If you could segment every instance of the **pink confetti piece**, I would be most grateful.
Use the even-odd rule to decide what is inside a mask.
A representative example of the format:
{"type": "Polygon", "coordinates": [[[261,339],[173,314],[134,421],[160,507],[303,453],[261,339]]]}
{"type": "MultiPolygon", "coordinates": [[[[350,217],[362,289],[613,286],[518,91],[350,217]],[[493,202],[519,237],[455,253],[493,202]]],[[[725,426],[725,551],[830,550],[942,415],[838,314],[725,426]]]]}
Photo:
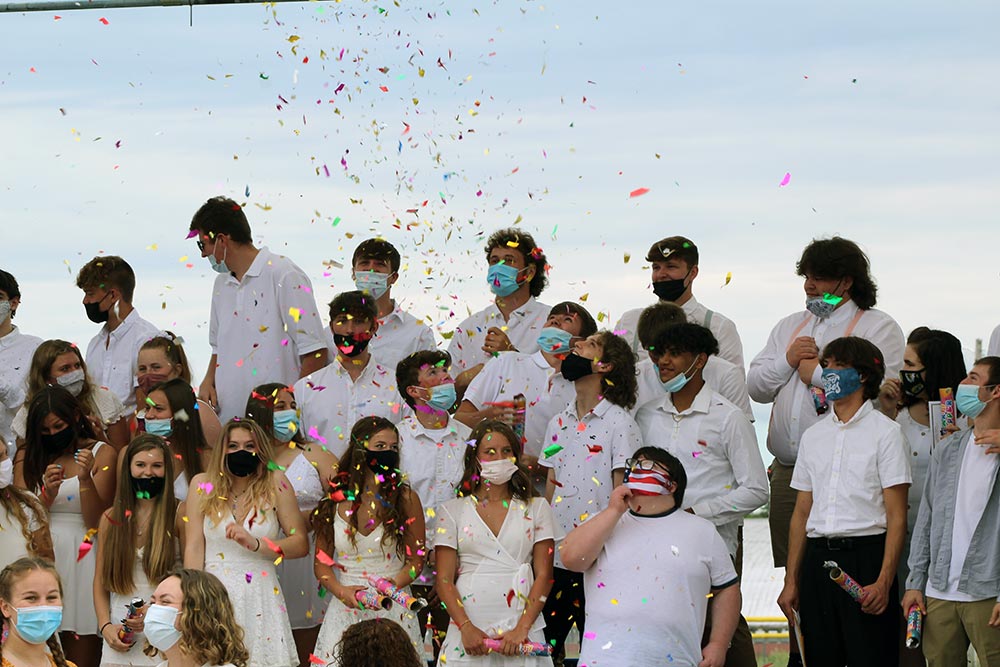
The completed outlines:
{"type": "Polygon", "coordinates": [[[109,20],[104,17],[102,17],[98,20],[104,25],[109,25],[109,20]]]}
{"type": "Polygon", "coordinates": [[[629,197],[634,198],[642,196],[646,194],[650,191],[649,188],[641,187],[630,192],[629,197]]]}
{"type": "Polygon", "coordinates": [[[782,180],[779,184],[779,187],[783,187],[789,184],[791,178],[790,173],[786,173],[782,180]]]}

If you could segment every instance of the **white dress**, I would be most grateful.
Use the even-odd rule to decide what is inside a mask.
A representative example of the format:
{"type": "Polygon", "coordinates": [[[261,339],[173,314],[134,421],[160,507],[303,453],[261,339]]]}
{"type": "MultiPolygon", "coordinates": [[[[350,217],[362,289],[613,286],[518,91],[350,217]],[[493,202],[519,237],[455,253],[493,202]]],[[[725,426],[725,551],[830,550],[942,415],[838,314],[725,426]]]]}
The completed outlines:
{"type": "MultiPolygon", "coordinates": [[[[382,525],[377,526],[368,536],[356,533],[356,547],[351,544],[347,534],[351,527],[337,512],[334,524],[336,539],[334,572],[339,582],[346,586],[368,586],[367,576],[371,575],[391,578],[404,567],[404,561],[394,550],[390,553],[383,553],[381,541],[383,533],[382,525]]],[[[314,654],[326,664],[332,661],[335,647],[347,627],[361,621],[377,618],[388,618],[400,624],[410,637],[419,656],[424,656],[424,647],[416,614],[395,602],[390,610],[374,610],[348,609],[340,600],[334,599],[328,609],[319,633],[314,654]]]]}
{"type": "Polygon", "coordinates": [[[250,510],[242,526],[254,537],[262,540],[259,552],[252,552],[226,537],[226,526],[236,520],[230,515],[221,518],[215,525],[209,516],[204,517],[205,551],[205,570],[217,576],[228,591],[233,607],[236,621],[245,631],[244,641],[249,652],[248,667],[292,667],[298,665],[298,657],[287,616],[284,596],[276,576],[275,560],[278,556],[266,546],[264,538],[274,541],[279,537],[280,527],[275,510],[250,510]]]}
{"type": "MultiPolygon", "coordinates": [[[[94,607],[93,592],[96,558],[94,552],[99,535],[95,533],[91,538],[92,548],[78,560],[80,549],[87,532],[82,513],[79,478],[74,475],[63,480],[57,495],[50,508],[50,530],[54,550],[56,567],[61,577],[63,590],[63,613],[60,631],[67,631],[82,635],[98,635],[99,631],[94,607]]],[[[106,444],[99,441],[91,450],[95,458],[100,448],[106,444]]]]}
{"type": "MultiPolygon", "coordinates": [[[[559,539],[551,508],[543,498],[532,498],[530,504],[518,499],[512,499],[498,535],[494,535],[476,511],[475,500],[469,496],[449,501],[439,508],[435,547],[449,547],[456,549],[458,558],[456,585],[464,610],[473,624],[491,637],[498,638],[501,632],[512,629],[521,617],[530,590],[534,582],[532,560],[534,544],[547,539],[559,539]]],[[[451,622],[439,656],[439,666],[467,665],[501,667],[539,667],[553,664],[550,657],[517,656],[507,657],[496,652],[483,656],[469,656],[465,652],[460,629],[451,622]]],[[[528,641],[544,643],[544,622],[540,613],[528,634],[528,641]]]]}
{"type": "MultiPolygon", "coordinates": [[[[29,556],[28,543],[23,533],[21,524],[16,514],[10,513],[4,507],[0,507],[0,569],[21,558],[29,556]]],[[[29,533],[38,530],[41,526],[33,510],[28,506],[22,506],[27,519],[29,533]]],[[[0,489],[0,493],[7,492],[0,489]]]]}
{"type": "MultiPolygon", "coordinates": [[[[135,589],[131,594],[125,595],[112,592],[110,596],[110,620],[115,626],[127,616],[127,606],[133,598],[139,597],[148,605],[155,588],[148,580],[142,566],[142,562],[144,547],[140,547],[137,551],[133,568],[133,580],[135,589]]],[[[160,661],[160,657],[148,657],[143,652],[145,638],[142,633],[136,632],[133,646],[126,652],[120,652],[110,648],[105,640],[100,663],[101,667],[151,667],[157,665],[160,661]]]]}
{"type": "MultiPolygon", "coordinates": [[[[319,597],[320,587],[314,572],[315,534],[309,533],[310,548],[308,557],[283,561],[277,568],[278,577],[285,595],[289,620],[293,629],[311,628],[321,624],[332,595],[324,590],[324,597],[319,597]]],[[[324,495],[323,485],[317,470],[303,453],[299,453],[284,472],[294,490],[299,509],[305,512],[314,510],[324,495]]]]}

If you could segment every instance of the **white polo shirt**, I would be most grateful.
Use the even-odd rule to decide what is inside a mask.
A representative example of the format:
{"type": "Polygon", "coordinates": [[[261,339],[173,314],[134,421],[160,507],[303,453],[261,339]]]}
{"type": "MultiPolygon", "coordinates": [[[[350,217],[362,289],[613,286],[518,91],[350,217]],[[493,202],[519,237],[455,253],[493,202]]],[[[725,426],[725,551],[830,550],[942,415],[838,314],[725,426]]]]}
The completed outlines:
{"type": "Polygon", "coordinates": [[[709,387],[706,382],[686,411],[678,412],[672,402],[672,395],[665,392],[660,400],[648,403],[640,409],[636,417],[645,445],[663,448],[681,461],[687,475],[687,484],[682,509],[691,508],[696,515],[704,517],[715,524],[730,553],[736,554],[739,527],[745,515],[766,503],[768,498],[768,480],[752,425],[741,410],[709,387]]]}
{"type": "Polygon", "coordinates": [[[620,518],[593,565],[584,575],[584,590],[586,602],[586,631],[582,642],[579,664],[590,667],[697,666],[701,661],[701,643],[711,591],[739,584],[734,566],[723,542],[710,522],[677,509],[666,515],[640,516],[628,511],[620,518]]]}
{"type": "Polygon", "coordinates": [[[213,354],[217,354],[216,386],[219,402],[219,417],[222,422],[244,415],[246,403],[253,387],[266,383],[278,382],[290,385],[300,378],[300,356],[324,349],[326,342],[311,283],[306,274],[289,259],[271,252],[264,246],[258,253],[242,280],[237,280],[230,272],[216,277],[212,299],[209,340],[213,354]]]}
{"type": "Polygon", "coordinates": [[[418,495],[425,514],[425,524],[428,549],[433,542],[436,511],[442,504],[456,497],[455,489],[460,482],[464,472],[464,458],[469,445],[472,429],[455,419],[450,419],[446,427],[441,429],[428,429],[419,422],[412,414],[398,423],[400,443],[400,466],[408,484],[418,495]]]}
{"type": "MultiPolygon", "coordinates": [[[[720,349],[718,356],[738,366],[741,370],[745,368],[742,343],[735,325],[729,318],[715,311],[711,311],[703,305],[693,296],[680,306],[687,316],[687,321],[708,328],[716,338],[720,349]]],[[[641,349],[637,333],[637,324],[644,308],[637,308],[625,312],[615,326],[614,333],[625,338],[631,345],[638,358],[643,359],[646,351],[641,349]]]]}
{"type": "Polygon", "coordinates": [[[856,414],[846,423],[839,421],[832,407],[829,414],[803,434],[800,450],[791,481],[791,488],[812,493],[813,504],[806,526],[807,537],[855,537],[886,533],[887,526],[883,489],[912,482],[908,458],[909,451],[898,424],[873,408],[871,401],[865,401],[856,414]]]}
{"type": "Polygon", "coordinates": [[[551,307],[536,301],[534,297],[530,297],[523,306],[511,312],[509,321],[505,321],[495,302],[483,310],[471,315],[457,326],[449,344],[448,351],[452,358],[455,375],[488,360],[492,357],[482,350],[488,329],[492,327],[497,327],[504,331],[518,352],[529,353],[538,350],[537,339],[543,328],[551,307]]]}
{"type": "Polygon", "coordinates": [[[576,396],[575,384],[565,379],[560,372],[556,372],[549,376],[547,392],[535,407],[535,412],[545,425],[546,430],[548,424],[555,415],[575,404],[576,396]]]}
{"type": "Polygon", "coordinates": [[[14,325],[12,331],[0,339],[0,440],[9,447],[14,441],[14,435],[11,429],[12,420],[26,399],[27,380],[33,354],[42,341],[39,337],[22,334],[19,328],[14,325]]]}
{"type": "MultiPolygon", "coordinates": [[[[379,328],[375,337],[370,343],[368,348],[372,355],[377,358],[382,365],[394,372],[399,362],[414,352],[422,350],[437,350],[437,344],[431,328],[406,311],[394,300],[394,309],[379,322],[379,328]]],[[[335,358],[338,353],[335,343],[332,330],[327,326],[324,331],[330,359],[335,358]]]]}
{"type": "MultiPolygon", "coordinates": [[[[613,487],[612,470],[625,469],[625,462],[642,443],[639,430],[635,422],[624,408],[603,399],[589,412],[579,419],[575,402],[551,419],[546,431],[543,449],[555,445],[562,446],[561,450],[547,457],[543,453],[538,462],[543,466],[553,470],[557,484],[552,501],[553,512],[560,527],[566,533],[607,507],[613,487]]],[[[558,549],[554,560],[557,566],[563,567],[558,549]]]]}
{"type": "Polygon", "coordinates": [[[513,353],[502,354],[488,361],[483,369],[469,385],[464,397],[480,411],[488,402],[511,401],[516,394],[523,394],[525,398],[525,453],[537,458],[540,454],[548,420],[537,407],[548,392],[550,376],[555,372],[539,351],[532,353],[513,353]]]}
{"type": "Polygon", "coordinates": [[[349,374],[337,359],[325,367],[295,382],[293,390],[301,415],[302,426],[307,439],[318,442],[340,459],[347,449],[352,428],[360,418],[368,416],[381,416],[396,424],[404,417],[401,398],[396,388],[395,373],[380,365],[372,356],[355,382],[349,374]]]}
{"type": "Polygon", "coordinates": [[[134,308],[113,331],[109,331],[107,322],[89,343],[86,354],[87,371],[92,384],[109,388],[118,398],[130,414],[136,410],[135,391],[137,384],[137,361],[138,353],[142,345],[154,337],[164,334],[159,328],[140,317],[134,308]]]}
{"type": "MultiPolygon", "coordinates": [[[[817,318],[806,311],[797,312],[782,319],[773,329],[765,347],[752,361],[746,378],[750,398],[759,403],[773,403],[767,438],[767,448],[783,465],[795,465],[799,450],[801,437],[805,430],[822,419],[824,415],[817,415],[810,387],[801,381],[796,370],[787,363],[786,352],[794,337],[812,336],[821,352],[827,343],[849,334],[863,338],[877,346],[884,356],[886,367],[886,378],[896,378],[902,365],[905,342],[901,328],[889,315],[874,309],[864,311],[858,320],[859,308],[849,299],[824,320],[817,318]]],[[[811,385],[822,389],[822,368],[817,366],[811,379],[811,385]]]]}
{"type": "MultiPolygon", "coordinates": [[[[703,378],[710,387],[742,410],[752,423],[754,419],[744,376],[741,368],[713,354],[708,359],[702,371],[703,378]]],[[[641,407],[650,401],[661,399],[664,392],[663,385],[660,380],[658,367],[646,356],[637,363],[638,383],[637,403],[633,409],[633,415],[641,407]]]]}

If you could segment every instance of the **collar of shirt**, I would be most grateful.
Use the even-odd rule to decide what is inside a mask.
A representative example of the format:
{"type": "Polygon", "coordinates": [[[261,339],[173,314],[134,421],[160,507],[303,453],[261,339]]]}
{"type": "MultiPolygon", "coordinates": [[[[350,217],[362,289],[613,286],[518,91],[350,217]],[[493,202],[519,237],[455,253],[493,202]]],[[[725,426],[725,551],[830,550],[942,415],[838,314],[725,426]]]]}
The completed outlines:
{"type": "Polygon", "coordinates": [[[694,399],[690,407],[686,410],[682,412],[678,412],[672,401],[672,394],[665,394],[658,407],[669,414],[682,416],[690,414],[695,412],[708,414],[710,408],[713,391],[706,382],[694,399]]]}
{"type": "Polygon", "coordinates": [[[380,318],[379,326],[384,326],[394,319],[402,323],[404,322],[404,313],[398,301],[394,299],[392,301],[393,307],[391,311],[382,318],[380,318]]]}
{"type": "Polygon", "coordinates": [[[568,406],[567,411],[571,415],[578,421],[582,421],[586,420],[588,416],[593,416],[599,419],[603,419],[613,404],[602,397],[597,405],[582,417],[578,417],[575,400],[568,406]]]}
{"type": "Polygon", "coordinates": [[[114,330],[108,332],[108,326],[105,322],[102,333],[107,334],[110,338],[117,339],[125,336],[140,318],[136,309],[133,308],[131,311],[114,330]]]}
{"type": "MultiPolygon", "coordinates": [[[[536,301],[534,296],[530,296],[528,300],[520,307],[511,311],[511,317],[517,316],[520,317],[524,317],[529,314],[536,302],[536,301]]],[[[503,315],[494,300],[487,309],[488,313],[493,316],[503,318],[503,315]]]]}
{"type": "Polygon", "coordinates": [[[545,358],[540,350],[531,354],[530,358],[539,368],[548,370],[551,372],[553,370],[545,358]]]}
{"type": "MultiPolygon", "coordinates": [[[[243,276],[244,280],[249,277],[259,277],[262,273],[264,268],[271,260],[272,255],[267,247],[261,247],[253,261],[243,276]]],[[[227,282],[239,285],[244,281],[236,279],[232,272],[227,273],[227,282]]]]}
{"type": "Polygon", "coordinates": [[[865,400],[862,405],[854,415],[846,422],[841,421],[836,414],[835,410],[831,409],[832,421],[837,427],[845,428],[857,423],[874,409],[872,402],[868,400],[865,400]]]}
{"type": "Polygon", "coordinates": [[[852,300],[848,298],[845,303],[838,308],[827,318],[819,322],[830,327],[839,327],[842,325],[846,326],[857,313],[859,308],[852,300]]]}
{"type": "MultiPolygon", "coordinates": [[[[369,356],[368,361],[363,368],[357,379],[351,382],[361,382],[373,376],[377,367],[381,368],[375,360],[373,356],[369,356]]],[[[335,357],[334,362],[331,364],[338,376],[345,377],[350,381],[350,376],[347,370],[341,362],[339,358],[335,357]]],[[[353,364],[355,360],[348,358],[344,358],[347,363],[353,364]]]]}
{"type": "Polygon", "coordinates": [[[692,295],[689,300],[684,303],[681,307],[685,314],[690,317],[701,305],[697,300],[693,294],[692,295]]]}
{"type": "Polygon", "coordinates": [[[445,426],[439,429],[431,429],[425,426],[415,416],[411,419],[406,419],[414,436],[423,436],[435,442],[439,442],[442,434],[456,433],[456,431],[453,420],[449,419],[445,426]]]}
{"type": "Polygon", "coordinates": [[[11,347],[16,344],[21,336],[20,330],[16,325],[12,325],[12,330],[6,335],[0,338],[0,349],[11,347]]]}

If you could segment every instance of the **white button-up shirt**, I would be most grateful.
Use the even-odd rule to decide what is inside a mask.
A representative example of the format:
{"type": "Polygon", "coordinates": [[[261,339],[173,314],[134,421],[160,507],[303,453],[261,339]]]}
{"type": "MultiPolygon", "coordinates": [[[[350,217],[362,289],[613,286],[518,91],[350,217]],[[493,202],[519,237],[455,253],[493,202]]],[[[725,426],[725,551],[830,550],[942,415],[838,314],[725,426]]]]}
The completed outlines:
{"type": "MultiPolygon", "coordinates": [[[[357,380],[353,381],[345,368],[335,359],[331,364],[299,380],[294,384],[293,391],[301,413],[302,426],[307,439],[318,442],[340,459],[347,449],[352,428],[360,418],[368,416],[381,416],[397,424],[404,416],[402,408],[403,402],[396,388],[395,374],[370,358],[357,380]]],[[[348,358],[345,363],[354,363],[348,358]]]]}
{"type": "Polygon", "coordinates": [[[137,384],[137,361],[138,353],[143,344],[152,338],[164,334],[159,328],[140,317],[137,311],[133,309],[115,329],[110,331],[106,323],[88,345],[86,356],[87,371],[92,383],[106,387],[116,395],[130,414],[136,410],[135,391],[137,384]]]}
{"type": "Polygon", "coordinates": [[[37,337],[23,334],[15,325],[11,332],[0,338],[0,438],[9,450],[14,441],[14,435],[11,429],[12,420],[26,398],[27,379],[33,354],[43,340],[37,337]]]}
{"type": "Polygon", "coordinates": [[[254,386],[275,382],[291,384],[300,378],[300,356],[325,348],[326,342],[311,283],[305,273],[289,259],[271,252],[262,247],[241,281],[230,273],[216,277],[212,299],[209,340],[213,354],[217,355],[216,386],[221,421],[244,416],[246,403],[254,386]]]}
{"type": "Polygon", "coordinates": [[[831,407],[830,414],[803,433],[799,454],[791,481],[791,488],[812,493],[813,504],[806,526],[807,537],[846,537],[874,535],[886,532],[887,524],[883,490],[894,486],[912,483],[907,446],[898,424],[873,408],[871,402],[866,401],[854,416],[846,423],[839,420],[831,407]]]}
{"type": "MultiPolygon", "coordinates": [[[[693,295],[690,299],[680,306],[687,316],[687,321],[710,329],[717,340],[720,350],[718,356],[736,365],[745,372],[745,365],[742,343],[735,324],[727,317],[715,311],[711,311],[699,303],[693,295]]],[[[637,308],[625,312],[615,326],[614,333],[625,338],[629,342],[637,356],[642,359],[646,351],[641,349],[637,332],[639,318],[644,308],[637,308]]]]}
{"type": "Polygon", "coordinates": [[[678,412],[672,401],[672,395],[665,393],[660,400],[648,403],[639,410],[636,420],[642,433],[644,445],[664,448],[681,461],[687,476],[687,487],[684,494],[683,508],[714,522],[731,555],[736,553],[738,529],[744,516],[768,501],[768,482],[754,430],[746,416],[741,410],[709,387],[706,382],[688,409],[678,412]]]}
{"type": "MultiPolygon", "coordinates": [[[[368,348],[372,355],[377,358],[382,365],[394,372],[399,362],[414,352],[422,350],[437,350],[437,345],[432,330],[428,326],[400,307],[399,303],[394,301],[394,309],[379,321],[379,327],[376,335],[371,341],[368,348]]],[[[325,333],[330,359],[335,358],[338,353],[331,328],[327,327],[325,333]]]]}
{"type": "Polygon", "coordinates": [[[988,343],[987,354],[990,356],[996,356],[1000,355],[1000,324],[992,332],[988,343]]]}
{"type": "Polygon", "coordinates": [[[545,430],[551,417],[537,407],[548,393],[550,377],[554,372],[539,350],[533,353],[507,353],[490,360],[470,384],[464,396],[477,410],[481,410],[490,402],[511,401],[515,395],[522,394],[525,398],[524,452],[537,458],[540,454],[545,430]]]}
{"type": "Polygon", "coordinates": [[[457,326],[447,349],[452,358],[454,373],[456,374],[489,360],[491,356],[482,350],[489,327],[496,327],[504,331],[516,350],[523,353],[530,353],[538,350],[537,339],[548,317],[550,307],[530,297],[524,305],[510,313],[510,320],[506,321],[494,301],[485,309],[470,316],[457,326]]]}
{"type": "MultiPolygon", "coordinates": [[[[848,329],[854,325],[851,335],[863,338],[877,346],[884,356],[886,368],[885,378],[896,378],[902,365],[905,342],[901,328],[889,315],[874,309],[867,310],[855,321],[860,309],[849,299],[825,319],[819,319],[804,311],[787,316],[774,327],[763,350],[752,360],[747,378],[748,390],[751,398],[758,403],[773,403],[767,439],[767,448],[783,465],[795,465],[802,433],[808,428],[822,419],[823,415],[817,415],[810,387],[801,381],[796,370],[787,363],[786,352],[794,337],[812,336],[821,352],[826,344],[848,334],[848,329]]],[[[811,386],[822,388],[822,368],[817,366],[811,379],[811,386]]]]}
{"type": "MultiPolygon", "coordinates": [[[[745,379],[742,368],[717,356],[711,355],[702,370],[702,376],[707,385],[741,409],[752,423],[754,420],[745,379]]],[[[664,393],[663,385],[660,379],[658,367],[647,357],[637,362],[638,384],[637,400],[633,413],[650,401],[661,399],[664,393]]]]}

